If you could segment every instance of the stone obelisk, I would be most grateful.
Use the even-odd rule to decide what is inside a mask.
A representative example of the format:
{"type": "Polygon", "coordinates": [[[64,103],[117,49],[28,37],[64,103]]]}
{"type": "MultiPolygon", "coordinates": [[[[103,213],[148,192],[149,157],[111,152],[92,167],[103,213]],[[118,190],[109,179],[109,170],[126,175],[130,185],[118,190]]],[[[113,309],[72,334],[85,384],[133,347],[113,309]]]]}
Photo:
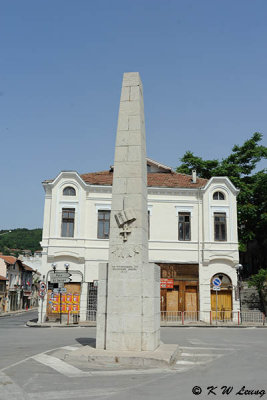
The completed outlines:
{"type": "Polygon", "coordinates": [[[100,264],[99,269],[97,325],[97,340],[96,345],[97,349],[139,351],[154,350],[159,346],[160,318],[160,267],[148,262],[148,223],[146,150],[143,91],[139,72],[124,73],[120,102],[115,152],[109,246],[109,259],[108,264],[100,264]]]}

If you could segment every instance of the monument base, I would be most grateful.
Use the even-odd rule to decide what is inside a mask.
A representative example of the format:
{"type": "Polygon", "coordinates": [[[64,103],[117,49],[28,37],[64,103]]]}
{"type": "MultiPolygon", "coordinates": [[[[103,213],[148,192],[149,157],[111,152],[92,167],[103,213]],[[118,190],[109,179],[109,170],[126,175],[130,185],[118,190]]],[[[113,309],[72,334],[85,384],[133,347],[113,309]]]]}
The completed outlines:
{"type": "Polygon", "coordinates": [[[118,351],[102,350],[89,346],[84,346],[78,350],[72,351],[65,355],[64,359],[69,362],[86,362],[89,368],[93,368],[95,366],[105,366],[106,368],[115,367],[130,368],[134,367],[139,368],[169,368],[174,365],[179,355],[179,346],[171,344],[160,344],[160,346],[154,351],[132,352],[134,351],[118,351]]]}
{"type": "Polygon", "coordinates": [[[97,312],[97,325],[96,348],[100,350],[123,351],[154,351],[159,347],[160,343],[160,267],[152,263],[147,264],[143,266],[141,271],[128,271],[127,275],[123,272],[117,272],[115,277],[111,272],[107,263],[100,263],[99,268],[97,312]]]}

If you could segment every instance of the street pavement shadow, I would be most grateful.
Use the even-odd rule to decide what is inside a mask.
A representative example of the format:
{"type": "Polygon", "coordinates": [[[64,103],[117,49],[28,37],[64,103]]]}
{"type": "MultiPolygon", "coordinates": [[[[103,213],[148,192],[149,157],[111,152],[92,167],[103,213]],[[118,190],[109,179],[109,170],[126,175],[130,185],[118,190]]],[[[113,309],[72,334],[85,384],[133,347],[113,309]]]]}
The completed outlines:
{"type": "Polygon", "coordinates": [[[96,339],[94,338],[90,338],[86,337],[84,338],[75,338],[75,340],[83,346],[87,346],[94,347],[95,349],[96,345],[96,339]]]}

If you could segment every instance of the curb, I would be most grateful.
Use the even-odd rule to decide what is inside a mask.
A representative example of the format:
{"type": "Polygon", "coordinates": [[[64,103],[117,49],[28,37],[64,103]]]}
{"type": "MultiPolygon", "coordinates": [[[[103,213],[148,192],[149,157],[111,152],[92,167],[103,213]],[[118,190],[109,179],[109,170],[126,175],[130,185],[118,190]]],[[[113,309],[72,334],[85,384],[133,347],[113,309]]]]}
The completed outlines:
{"type": "Polygon", "coordinates": [[[68,324],[70,325],[62,324],[48,324],[44,323],[40,324],[32,321],[27,321],[26,324],[27,327],[34,328],[71,328],[86,327],[90,328],[92,327],[96,327],[96,324],[90,324],[92,325],[86,324],[68,324]]]}
{"type": "Polygon", "coordinates": [[[161,325],[161,327],[176,328],[189,328],[193,327],[202,328],[231,328],[244,328],[242,329],[249,328],[267,328],[267,325],[205,325],[207,326],[203,325],[161,325]]]}
{"type": "MultiPolygon", "coordinates": [[[[193,324],[195,325],[161,325],[161,327],[176,328],[192,328],[190,327],[199,328],[227,328],[231,329],[232,328],[236,329],[241,328],[241,329],[254,328],[267,328],[267,325],[199,325],[193,324]]],[[[67,325],[63,324],[48,324],[44,323],[40,324],[37,323],[32,321],[28,321],[25,325],[31,328],[76,328],[80,327],[89,328],[96,327],[96,323],[86,324],[81,323],[79,324],[71,324],[67,325]]]]}
{"type": "Polygon", "coordinates": [[[26,310],[17,310],[17,311],[1,313],[0,315],[0,319],[2,317],[12,316],[15,315],[23,314],[33,311],[38,311],[38,307],[34,308],[33,308],[26,310]]]}

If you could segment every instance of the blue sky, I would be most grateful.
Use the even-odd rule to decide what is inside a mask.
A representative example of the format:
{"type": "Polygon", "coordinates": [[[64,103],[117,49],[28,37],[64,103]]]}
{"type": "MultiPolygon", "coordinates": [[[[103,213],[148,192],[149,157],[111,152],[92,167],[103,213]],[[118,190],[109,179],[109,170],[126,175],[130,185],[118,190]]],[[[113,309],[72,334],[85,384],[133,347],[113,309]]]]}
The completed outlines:
{"type": "Polygon", "coordinates": [[[23,227],[31,228],[42,227],[43,219],[44,193],[41,183],[44,179],[53,178],[63,169],[75,170],[81,173],[108,169],[113,162],[118,109],[123,71],[139,71],[144,87],[147,145],[148,156],[170,166],[176,167],[185,151],[189,150],[205,158],[222,158],[229,154],[234,144],[241,144],[257,130],[266,135],[267,119],[267,4],[266,0],[193,0],[97,0],[0,0],[0,130],[1,144],[0,167],[1,174],[0,229],[23,227]]]}

